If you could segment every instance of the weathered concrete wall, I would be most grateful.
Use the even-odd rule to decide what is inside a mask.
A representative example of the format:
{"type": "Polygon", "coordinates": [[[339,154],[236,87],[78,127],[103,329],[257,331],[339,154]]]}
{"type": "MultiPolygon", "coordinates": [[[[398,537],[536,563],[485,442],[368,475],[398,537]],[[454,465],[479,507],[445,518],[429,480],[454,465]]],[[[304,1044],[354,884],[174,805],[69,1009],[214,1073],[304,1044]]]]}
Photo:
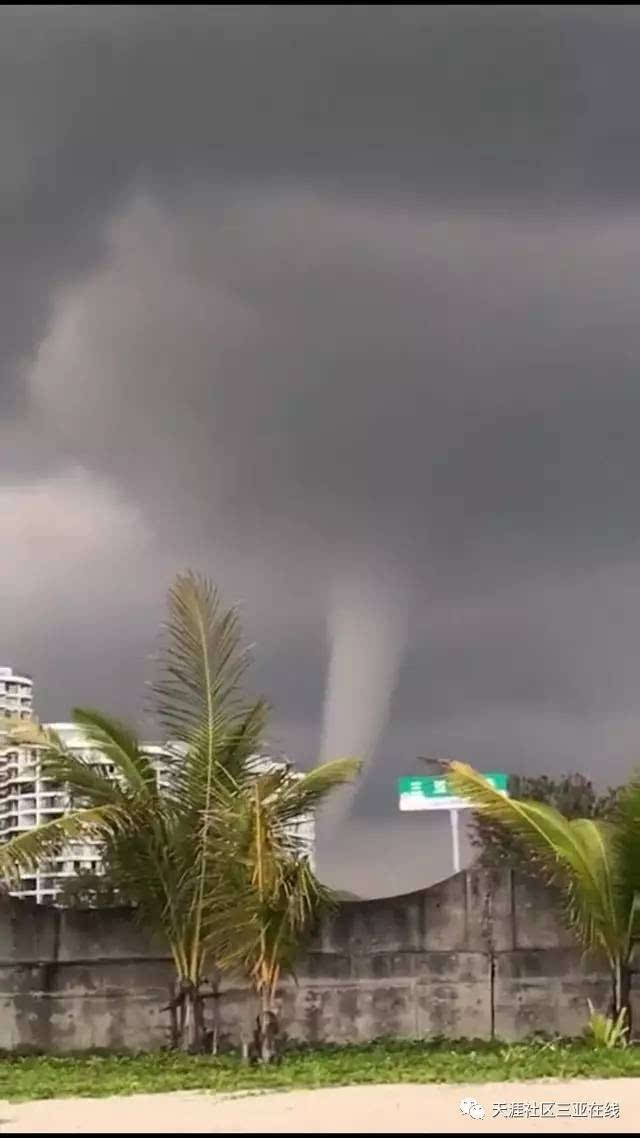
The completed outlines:
{"type": "MultiPolygon", "coordinates": [[[[548,893],[502,872],[469,871],[429,889],[398,898],[346,903],[320,927],[297,969],[297,985],[286,981],[280,994],[283,1023],[290,1038],[313,1041],[365,1041],[384,1035],[412,1038],[434,1036],[518,1039],[540,1030],[576,1034],[585,1027],[587,997],[604,1006],[610,993],[607,973],[584,961],[559,921],[548,893]]],[[[152,944],[127,911],[62,912],[28,902],[4,899],[0,903],[0,1047],[11,1049],[27,1045],[54,1050],[106,1047],[154,1048],[167,1043],[169,1016],[160,1010],[166,1004],[173,970],[163,947],[152,944]]],[[[230,1042],[238,1042],[239,1025],[253,1016],[252,1002],[243,984],[225,981],[219,1003],[222,1032],[230,1042]]]]}

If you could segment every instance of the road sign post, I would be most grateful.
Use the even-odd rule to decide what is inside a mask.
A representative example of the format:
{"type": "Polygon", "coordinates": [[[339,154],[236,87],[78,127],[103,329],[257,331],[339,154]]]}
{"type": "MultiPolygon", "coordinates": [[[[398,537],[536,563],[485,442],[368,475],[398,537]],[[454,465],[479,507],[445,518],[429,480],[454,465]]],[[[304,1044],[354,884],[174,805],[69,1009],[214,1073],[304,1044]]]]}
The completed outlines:
{"type": "MultiPolygon", "coordinates": [[[[403,777],[398,780],[399,804],[400,811],[448,810],[450,814],[454,873],[460,872],[459,821],[458,812],[462,809],[472,809],[474,803],[455,794],[446,775],[440,776],[415,776],[403,777]]],[[[508,776],[501,772],[490,772],[484,776],[489,783],[504,796],[508,796],[508,776]]]]}
{"type": "Polygon", "coordinates": [[[459,840],[458,817],[458,810],[453,808],[450,812],[450,816],[452,839],[453,863],[454,873],[460,872],[460,855],[459,840]]]}

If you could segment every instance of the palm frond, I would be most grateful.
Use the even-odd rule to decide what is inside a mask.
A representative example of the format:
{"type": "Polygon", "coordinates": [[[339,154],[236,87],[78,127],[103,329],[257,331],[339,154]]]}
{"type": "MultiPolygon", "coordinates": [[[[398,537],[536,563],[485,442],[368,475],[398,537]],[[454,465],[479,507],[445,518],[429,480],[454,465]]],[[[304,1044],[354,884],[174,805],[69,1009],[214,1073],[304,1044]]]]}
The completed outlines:
{"type": "Polygon", "coordinates": [[[168,598],[169,618],[164,626],[165,642],[160,658],[160,675],[151,687],[157,712],[170,737],[190,744],[202,735],[203,730],[212,729],[217,710],[224,707],[228,713],[239,704],[238,691],[240,681],[250,661],[249,650],[241,647],[241,630],[238,614],[234,608],[223,610],[219,592],[207,579],[189,572],[177,576],[168,598]]]}
{"type": "Polygon", "coordinates": [[[576,844],[567,852],[567,864],[571,867],[567,873],[564,890],[567,916],[570,925],[578,934],[586,948],[601,947],[612,961],[622,948],[626,918],[617,896],[619,862],[615,845],[615,828],[611,823],[587,818],[568,821],[567,825],[576,844]]]}
{"type": "Polygon", "coordinates": [[[98,710],[77,708],[73,712],[74,721],[83,731],[87,738],[89,745],[97,750],[113,764],[126,787],[134,793],[155,794],[157,784],[154,768],[149,758],[141,749],[137,737],[133,731],[120,721],[104,714],[98,710]]]}
{"type": "Polygon", "coordinates": [[[216,778],[208,837],[224,869],[208,896],[204,928],[212,952],[222,970],[242,966],[259,990],[271,991],[281,971],[290,971],[303,941],[319,911],[333,902],[333,895],[318,880],[309,862],[305,841],[296,833],[295,823],[302,821],[338,786],[356,777],[360,764],[350,759],[326,763],[298,779],[293,771],[279,767],[264,771],[250,765],[234,787],[216,778]]]}
{"type": "Polygon", "coordinates": [[[505,797],[488,782],[485,777],[466,764],[454,761],[448,767],[449,778],[453,791],[471,800],[477,809],[486,813],[517,835],[526,845],[545,879],[559,885],[564,895],[568,920],[587,949],[599,947],[610,957],[619,951],[625,923],[624,914],[617,901],[615,883],[619,872],[613,827],[605,822],[589,819],[568,820],[554,808],[542,803],[505,797]]]}
{"type": "Polygon", "coordinates": [[[101,767],[61,746],[55,749],[43,750],[40,754],[38,760],[41,776],[65,787],[69,795],[71,804],[79,804],[95,806],[110,805],[124,808],[132,793],[114,778],[109,776],[101,767]]]}
{"type": "Polygon", "coordinates": [[[76,810],[19,834],[0,846],[0,872],[10,880],[14,880],[21,871],[34,872],[42,859],[60,850],[70,841],[91,839],[104,840],[124,831],[131,826],[131,817],[114,804],[76,810]]]}
{"type": "Polygon", "coordinates": [[[629,945],[640,936],[640,776],[636,773],[626,786],[618,793],[613,813],[613,821],[615,826],[614,839],[618,868],[616,887],[618,902],[622,909],[629,913],[627,928],[629,945]]]}
{"type": "Polygon", "coordinates": [[[58,744],[59,740],[51,728],[44,727],[35,719],[25,721],[14,715],[0,722],[0,745],[5,746],[6,744],[13,745],[44,747],[58,744]]]}
{"type": "Polygon", "coordinates": [[[361,761],[356,759],[339,759],[329,761],[319,765],[301,777],[288,774],[284,775],[277,799],[276,807],[279,818],[283,823],[312,811],[334,790],[355,780],[363,767],[361,761]]]}
{"type": "Polygon", "coordinates": [[[172,773],[172,793],[177,809],[181,799],[191,817],[193,838],[191,866],[182,866],[181,882],[184,889],[193,886],[189,911],[193,926],[189,977],[196,983],[201,963],[201,943],[209,882],[215,875],[216,852],[212,848],[210,833],[216,778],[234,736],[242,726],[254,736],[264,714],[256,709],[250,716],[239,684],[249,662],[248,650],[242,647],[240,623],[236,609],[224,610],[217,590],[207,579],[187,572],[177,577],[169,595],[169,619],[165,627],[165,645],[161,657],[161,674],[152,687],[159,717],[171,737],[187,747],[182,771],[172,773]]]}

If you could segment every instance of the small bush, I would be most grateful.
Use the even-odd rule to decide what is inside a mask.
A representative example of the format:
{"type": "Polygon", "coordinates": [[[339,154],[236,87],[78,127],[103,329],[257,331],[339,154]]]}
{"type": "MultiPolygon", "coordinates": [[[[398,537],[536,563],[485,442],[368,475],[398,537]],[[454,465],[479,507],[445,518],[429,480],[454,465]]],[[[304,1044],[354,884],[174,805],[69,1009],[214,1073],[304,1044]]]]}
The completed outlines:
{"type": "Polygon", "coordinates": [[[627,1009],[622,1008],[615,1019],[596,1010],[590,1000],[587,1000],[590,1014],[587,1032],[587,1037],[594,1048],[612,1049],[616,1047],[626,1047],[628,1034],[627,1009]]]}

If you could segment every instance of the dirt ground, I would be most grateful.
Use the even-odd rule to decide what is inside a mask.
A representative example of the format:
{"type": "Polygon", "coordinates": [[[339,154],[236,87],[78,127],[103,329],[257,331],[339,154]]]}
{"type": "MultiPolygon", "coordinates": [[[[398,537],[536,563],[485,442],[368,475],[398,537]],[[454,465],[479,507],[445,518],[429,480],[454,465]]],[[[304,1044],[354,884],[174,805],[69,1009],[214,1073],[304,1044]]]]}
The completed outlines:
{"type": "Polygon", "coordinates": [[[640,1078],[562,1082],[477,1084],[464,1087],[438,1084],[365,1086],[245,1095],[216,1095],[199,1092],[188,1092],[93,1099],[63,1099],[17,1103],[0,1102],[0,1133],[169,1133],[204,1132],[266,1133],[291,1132],[316,1133],[428,1133],[432,1132],[589,1133],[636,1131],[640,1110],[640,1078]],[[464,1114],[459,1105],[464,1099],[474,1099],[484,1111],[484,1117],[466,1101],[464,1114]]]}

